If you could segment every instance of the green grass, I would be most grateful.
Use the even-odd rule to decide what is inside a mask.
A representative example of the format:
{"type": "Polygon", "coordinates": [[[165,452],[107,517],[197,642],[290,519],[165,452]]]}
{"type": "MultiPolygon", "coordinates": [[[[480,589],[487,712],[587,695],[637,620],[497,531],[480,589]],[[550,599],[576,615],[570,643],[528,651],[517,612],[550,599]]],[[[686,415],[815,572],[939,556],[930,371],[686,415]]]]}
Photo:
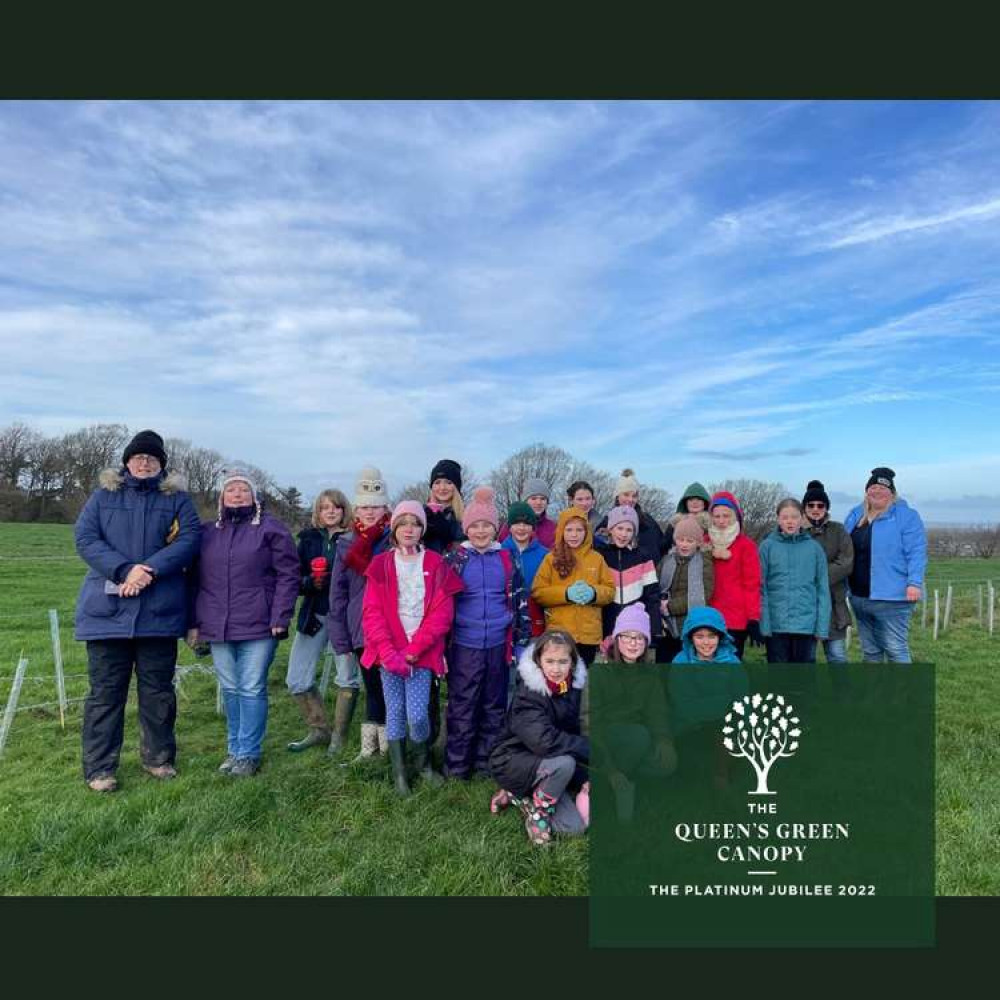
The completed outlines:
{"type": "MultiPolygon", "coordinates": [[[[234,783],[214,773],[224,749],[224,721],[215,714],[215,686],[209,677],[191,674],[182,685],[177,728],[180,778],[169,784],[154,783],[139,768],[134,704],[130,705],[120,777],[123,791],[108,797],[87,792],[80,774],[80,705],[71,705],[64,731],[53,707],[17,713],[0,769],[0,894],[110,895],[434,894],[477,895],[586,894],[588,849],[585,839],[560,841],[544,852],[530,846],[514,813],[492,818],[487,807],[493,785],[483,780],[418,791],[407,801],[395,799],[386,765],[341,767],[316,750],[296,756],[283,750],[286,742],[303,734],[300,720],[282,685],[289,644],[283,642],[272,670],[271,707],[264,768],[258,779],[234,783]]],[[[1000,728],[1000,622],[991,642],[978,624],[975,585],[990,578],[1000,586],[1000,560],[944,560],[931,565],[930,584],[955,583],[954,625],[935,644],[917,619],[911,636],[915,658],[937,662],[938,693],[937,842],[939,895],[1000,895],[1000,772],[997,747],[1000,728]]],[[[30,661],[21,706],[55,700],[47,608],[59,608],[68,697],[85,695],[85,652],[72,638],[72,608],[84,568],[73,552],[70,526],[0,524],[0,699],[4,703],[21,649],[30,661]]],[[[180,664],[197,662],[183,645],[180,664]]]]}

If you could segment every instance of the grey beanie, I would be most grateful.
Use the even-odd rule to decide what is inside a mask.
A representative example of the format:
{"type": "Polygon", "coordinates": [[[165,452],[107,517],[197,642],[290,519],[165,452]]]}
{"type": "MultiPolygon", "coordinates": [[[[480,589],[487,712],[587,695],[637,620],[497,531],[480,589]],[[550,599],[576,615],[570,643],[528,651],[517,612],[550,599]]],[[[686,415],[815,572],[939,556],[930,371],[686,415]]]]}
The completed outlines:
{"type": "Polygon", "coordinates": [[[531,496],[539,495],[543,496],[548,500],[551,495],[550,488],[546,482],[540,478],[535,477],[527,479],[522,490],[521,499],[526,500],[531,496]]]}

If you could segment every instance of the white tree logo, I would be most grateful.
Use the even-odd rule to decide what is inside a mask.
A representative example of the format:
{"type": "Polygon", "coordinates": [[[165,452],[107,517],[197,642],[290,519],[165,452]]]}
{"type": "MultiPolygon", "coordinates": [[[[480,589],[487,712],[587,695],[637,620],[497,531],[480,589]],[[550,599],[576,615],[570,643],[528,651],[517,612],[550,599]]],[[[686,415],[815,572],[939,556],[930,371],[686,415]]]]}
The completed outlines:
{"type": "Polygon", "coordinates": [[[733,702],[731,711],[725,717],[723,745],[731,756],[747,758],[755,771],[758,785],[751,795],[770,795],[777,794],[768,788],[768,774],[778,758],[793,756],[799,746],[798,739],[801,735],[798,718],[794,713],[794,708],[780,695],[756,693],[733,702]]]}

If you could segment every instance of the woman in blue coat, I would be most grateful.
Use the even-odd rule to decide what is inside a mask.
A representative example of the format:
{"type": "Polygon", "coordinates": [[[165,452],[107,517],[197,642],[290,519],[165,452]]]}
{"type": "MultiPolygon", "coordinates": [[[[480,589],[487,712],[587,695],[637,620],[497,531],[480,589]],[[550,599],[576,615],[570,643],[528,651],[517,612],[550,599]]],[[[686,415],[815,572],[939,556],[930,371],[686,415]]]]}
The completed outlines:
{"type": "Polygon", "coordinates": [[[124,713],[133,669],[136,673],[141,758],[144,769],[156,779],[175,778],[175,740],[176,698],[173,684],[178,638],[184,634],[187,614],[184,569],[194,560],[200,544],[200,523],[181,475],[166,472],[167,458],[162,437],[149,429],[139,432],[124,449],[121,469],[108,468],[100,476],[100,488],[90,496],[75,525],[76,550],[89,567],[76,605],[76,638],[87,642],[90,688],[84,707],[82,738],[84,779],[90,789],[100,792],[115,791],[124,729],[124,713]]]}
{"type": "Polygon", "coordinates": [[[907,639],[912,610],[921,597],[927,560],[926,534],[920,515],[903,500],[897,497],[893,470],[885,467],[874,468],[867,483],[864,501],[848,514],[843,525],[854,545],[854,565],[848,580],[851,605],[858,627],[864,662],[912,662],[907,639]]]}

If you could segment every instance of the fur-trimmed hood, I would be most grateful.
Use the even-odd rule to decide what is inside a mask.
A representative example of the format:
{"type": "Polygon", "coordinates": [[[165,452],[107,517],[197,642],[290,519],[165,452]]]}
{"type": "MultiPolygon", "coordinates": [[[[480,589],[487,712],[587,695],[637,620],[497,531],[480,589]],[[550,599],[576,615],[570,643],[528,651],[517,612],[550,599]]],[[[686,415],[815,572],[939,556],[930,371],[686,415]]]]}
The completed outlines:
{"type": "MultiPolygon", "coordinates": [[[[126,469],[122,468],[107,467],[99,474],[99,486],[107,491],[115,492],[123,487],[126,469]]],[[[183,492],[187,490],[187,480],[183,473],[176,470],[172,470],[162,477],[159,487],[159,491],[168,494],[183,492]]]]}
{"type": "MultiPolygon", "coordinates": [[[[532,642],[525,649],[518,660],[517,671],[526,687],[530,690],[551,697],[551,693],[547,685],[543,672],[533,659],[533,654],[536,643],[532,642]]],[[[582,658],[578,657],[572,676],[572,687],[582,689],[586,686],[587,672],[586,666],[582,658]]]]}

